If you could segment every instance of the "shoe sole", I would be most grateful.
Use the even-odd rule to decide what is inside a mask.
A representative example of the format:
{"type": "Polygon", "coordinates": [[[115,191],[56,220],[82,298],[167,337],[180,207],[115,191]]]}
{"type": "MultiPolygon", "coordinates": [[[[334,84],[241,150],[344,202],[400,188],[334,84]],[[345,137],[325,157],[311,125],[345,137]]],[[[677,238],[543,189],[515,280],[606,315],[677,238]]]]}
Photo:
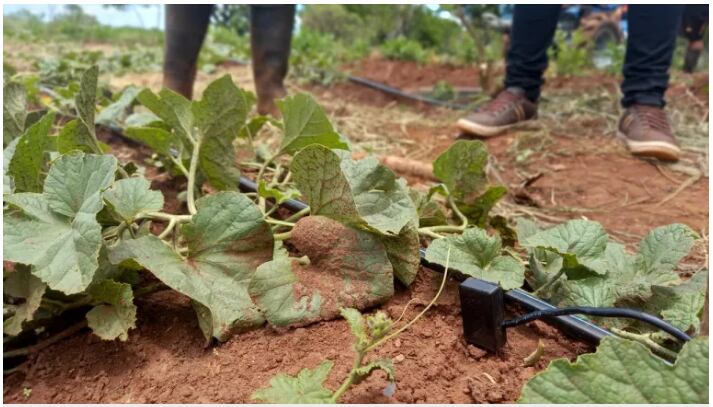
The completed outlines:
{"type": "Polygon", "coordinates": [[[483,137],[491,137],[499,135],[515,125],[516,124],[512,124],[501,126],[488,126],[484,125],[462,118],[457,121],[456,125],[459,129],[467,133],[483,137]]]}
{"type": "Polygon", "coordinates": [[[678,161],[681,154],[680,148],[670,143],[662,141],[637,141],[628,139],[622,132],[618,132],[618,135],[625,143],[630,152],[634,155],[644,157],[650,157],[668,161],[678,161]]]}

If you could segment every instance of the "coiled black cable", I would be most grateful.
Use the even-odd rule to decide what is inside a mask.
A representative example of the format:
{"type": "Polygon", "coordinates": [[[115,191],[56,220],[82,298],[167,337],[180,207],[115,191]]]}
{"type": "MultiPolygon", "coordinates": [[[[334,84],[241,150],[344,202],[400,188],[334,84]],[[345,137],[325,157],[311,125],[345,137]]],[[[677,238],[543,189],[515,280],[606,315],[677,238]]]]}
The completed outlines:
{"type": "Polygon", "coordinates": [[[679,329],[655,316],[638,310],[623,308],[589,307],[568,307],[566,308],[561,308],[535,311],[510,320],[503,321],[502,327],[507,328],[524,324],[531,321],[547,317],[559,316],[577,314],[605,317],[612,317],[636,319],[656,327],[678,339],[685,342],[690,341],[691,337],[679,329]]]}

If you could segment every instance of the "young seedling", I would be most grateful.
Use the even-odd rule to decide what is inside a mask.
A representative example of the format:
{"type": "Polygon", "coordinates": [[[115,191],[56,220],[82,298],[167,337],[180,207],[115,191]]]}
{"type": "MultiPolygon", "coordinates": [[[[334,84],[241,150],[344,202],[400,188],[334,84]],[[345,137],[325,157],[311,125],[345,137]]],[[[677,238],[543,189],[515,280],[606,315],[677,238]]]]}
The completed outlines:
{"type": "Polygon", "coordinates": [[[384,343],[398,336],[421,318],[435,303],[440,296],[446,283],[448,272],[449,250],[445,269],[439,289],[433,299],[416,317],[400,328],[392,332],[395,323],[383,312],[379,311],[373,315],[365,317],[357,310],[352,308],[343,308],[340,313],[347,321],[355,338],[354,347],[355,356],[353,366],[349,373],[337,390],[333,392],[323,386],[333,365],[332,361],[327,360],[323,362],[314,369],[302,369],[295,378],[281,373],[270,379],[270,387],[259,389],[252,395],[252,399],[270,403],[337,403],[350,387],[361,382],[370,376],[375,370],[381,370],[385,372],[390,383],[388,389],[392,391],[396,379],[393,361],[389,358],[379,358],[365,363],[368,353],[376,349],[384,343]]]}

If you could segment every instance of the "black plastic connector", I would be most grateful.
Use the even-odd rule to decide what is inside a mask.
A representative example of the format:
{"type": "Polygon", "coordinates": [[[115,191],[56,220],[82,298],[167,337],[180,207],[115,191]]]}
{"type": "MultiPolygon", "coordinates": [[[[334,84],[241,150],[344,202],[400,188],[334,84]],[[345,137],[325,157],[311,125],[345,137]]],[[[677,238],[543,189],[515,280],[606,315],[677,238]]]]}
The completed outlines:
{"type": "Polygon", "coordinates": [[[498,352],[506,342],[506,331],[503,325],[504,319],[504,302],[503,291],[500,286],[479,279],[469,278],[459,285],[462,318],[465,339],[469,343],[491,352],[498,352]]]}

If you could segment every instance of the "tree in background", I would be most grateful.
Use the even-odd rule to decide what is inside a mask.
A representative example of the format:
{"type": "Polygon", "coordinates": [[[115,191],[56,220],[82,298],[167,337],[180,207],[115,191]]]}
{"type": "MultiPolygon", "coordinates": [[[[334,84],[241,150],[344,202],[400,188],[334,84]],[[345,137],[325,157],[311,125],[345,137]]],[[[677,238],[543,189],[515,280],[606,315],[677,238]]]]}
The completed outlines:
{"type": "Polygon", "coordinates": [[[216,25],[230,29],[240,36],[248,35],[250,30],[249,15],[250,12],[249,5],[239,4],[229,4],[225,5],[214,5],[213,13],[211,17],[211,22],[216,25]]]}

